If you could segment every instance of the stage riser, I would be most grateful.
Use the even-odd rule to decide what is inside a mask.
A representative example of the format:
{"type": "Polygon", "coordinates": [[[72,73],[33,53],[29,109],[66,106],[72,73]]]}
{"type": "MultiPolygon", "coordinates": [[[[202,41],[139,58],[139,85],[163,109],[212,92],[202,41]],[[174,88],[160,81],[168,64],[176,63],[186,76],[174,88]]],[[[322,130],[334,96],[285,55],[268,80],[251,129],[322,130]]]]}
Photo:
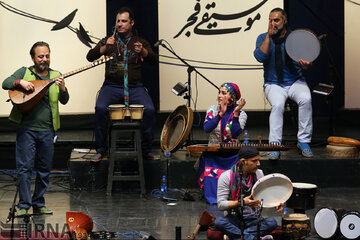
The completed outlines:
{"type": "MultiPolygon", "coordinates": [[[[266,174],[273,173],[281,173],[286,175],[294,182],[302,182],[315,184],[319,187],[360,187],[360,158],[344,159],[327,158],[325,154],[323,158],[307,159],[297,155],[288,160],[284,159],[277,161],[261,160],[261,167],[266,174]]],[[[72,188],[87,189],[105,187],[107,178],[107,161],[101,162],[96,178],[95,185],[90,187],[88,186],[91,182],[92,177],[88,173],[91,166],[89,161],[77,162],[77,163],[70,161],[70,156],[73,146],[66,144],[61,144],[56,146],[54,160],[53,169],[60,170],[70,170],[72,188]]],[[[196,158],[185,156],[185,153],[176,154],[170,158],[169,175],[169,181],[170,187],[183,188],[197,188],[197,173],[194,169],[196,158]]],[[[166,158],[159,161],[149,161],[145,160],[144,164],[147,190],[151,190],[159,187],[161,175],[166,174],[166,158]]],[[[0,146],[1,155],[0,158],[0,169],[15,169],[15,148],[14,144],[0,146]]]]}
{"type": "MultiPolygon", "coordinates": [[[[107,181],[108,171],[108,160],[104,160],[95,164],[88,161],[69,161],[69,169],[71,181],[70,187],[74,190],[86,190],[91,191],[103,189],[105,190],[107,181]]],[[[177,161],[171,163],[168,169],[169,173],[168,174],[169,187],[176,188],[197,188],[197,174],[193,167],[195,162],[191,161],[177,161]]],[[[163,175],[166,175],[166,160],[152,161],[148,161],[144,160],[144,165],[146,188],[149,191],[160,187],[160,180],[163,175]]],[[[138,183],[118,182],[113,185],[116,193],[116,189],[129,190],[133,188],[139,188],[138,183]]],[[[124,165],[124,172],[130,174],[135,168],[133,164],[129,163],[124,165]]]]}
{"type": "MultiPolygon", "coordinates": [[[[55,147],[54,153],[53,164],[53,169],[59,170],[63,170],[67,169],[67,161],[69,160],[71,152],[74,147],[70,144],[57,144],[55,147]]],[[[12,144],[4,144],[0,145],[0,153],[1,151],[0,160],[0,169],[15,169],[16,167],[15,152],[15,143],[10,143],[12,144]]]]}
{"type": "MultiPolygon", "coordinates": [[[[360,187],[360,159],[345,159],[309,160],[300,158],[298,161],[290,160],[292,161],[283,160],[277,161],[261,160],[261,167],[265,174],[276,173],[281,173],[289,177],[292,182],[298,182],[316,184],[319,188],[338,187],[360,187]]],[[[94,177],[88,173],[91,167],[91,162],[74,162],[70,161],[69,168],[70,168],[72,183],[71,187],[74,189],[94,189],[105,188],[107,177],[107,161],[102,161],[95,170],[94,177]],[[95,182],[91,181],[95,178],[95,182]]],[[[194,169],[195,160],[189,160],[183,161],[170,159],[169,174],[168,180],[170,188],[197,188],[197,173],[194,169]]],[[[166,174],[166,159],[158,161],[144,161],[146,188],[148,192],[159,187],[161,176],[166,174]]],[[[132,187],[137,188],[137,185],[131,185],[128,189],[132,187]]]]}
{"type": "Polygon", "coordinates": [[[290,178],[292,182],[300,182],[316,184],[319,187],[360,187],[360,159],[306,159],[300,157],[299,159],[272,161],[267,160],[261,162],[261,167],[265,174],[276,172],[286,175],[290,178]]]}

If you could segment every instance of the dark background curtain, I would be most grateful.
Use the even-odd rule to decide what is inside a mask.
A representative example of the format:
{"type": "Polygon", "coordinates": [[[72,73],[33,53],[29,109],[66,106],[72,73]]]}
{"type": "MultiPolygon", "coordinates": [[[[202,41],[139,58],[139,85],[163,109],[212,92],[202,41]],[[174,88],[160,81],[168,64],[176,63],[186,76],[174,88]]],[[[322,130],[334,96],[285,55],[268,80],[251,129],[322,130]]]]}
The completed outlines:
{"type": "Polygon", "coordinates": [[[333,104],[334,109],[338,109],[344,105],[344,1],[334,0],[284,0],[284,7],[288,14],[289,23],[290,29],[307,28],[311,30],[317,35],[327,34],[321,42],[321,49],[320,56],[314,61],[313,66],[306,74],[308,84],[311,89],[319,83],[323,83],[330,84],[335,86],[334,90],[333,103],[326,97],[318,94],[313,94],[313,113],[315,116],[328,114],[333,104]]]}

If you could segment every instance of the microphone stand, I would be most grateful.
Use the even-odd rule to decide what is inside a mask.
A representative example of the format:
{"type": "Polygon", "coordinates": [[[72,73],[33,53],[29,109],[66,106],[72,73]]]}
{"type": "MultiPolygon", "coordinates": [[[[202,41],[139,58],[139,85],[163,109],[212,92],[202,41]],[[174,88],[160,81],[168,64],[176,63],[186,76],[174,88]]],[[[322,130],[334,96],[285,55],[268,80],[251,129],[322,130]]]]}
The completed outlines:
{"type": "MultiPolygon", "coordinates": [[[[190,109],[191,105],[191,74],[193,71],[200,75],[203,78],[209,83],[219,90],[219,88],[212,82],[202,74],[194,67],[191,65],[186,61],[175,53],[172,49],[169,48],[161,41],[159,45],[160,45],[163,47],[175,56],[183,63],[189,68],[187,68],[188,76],[188,92],[189,93],[185,94],[184,99],[187,99],[187,105],[190,109]]],[[[187,144],[185,145],[190,145],[191,140],[190,139],[191,137],[189,133],[189,136],[187,140],[187,144]]]]}
{"type": "Polygon", "coordinates": [[[8,216],[6,220],[6,222],[7,224],[10,220],[11,222],[11,226],[10,239],[13,239],[14,235],[14,220],[16,216],[15,217],[16,207],[16,201],[19,190],[19,187],[17,182],[16,184],[16,191],[12,205],[9,212],[8,216]]]}
{"type": "Polygon", "coordinates": [[[1,171],[1,173],[5,174],[11,177],[15,181],[16,185],[16,190],[13,202],[11,208],[9,209],[9,213],[7,219],[6,218],[6,223],[10,222],[11,220],[11,228],[10,235],[10,239],[13,239],[14,235],[14,219],[17,217],[15,216],[16,210],[16,204],[17,196],[19,192],[19,184],[17,180],[17,177],[10,174],[4,171],[1,171]]]}
{"type": "Polygon", "coordinates": [[[10,239],[13,240],[14,238],[14,222],[15,218],[23,218],[24,222],[25,222],[26,232],[26,239],[29,239],[29,233],[28,231],[30,219],[33,215],[39,215],[37,214],[25,214],[22,216],[16,216],[15,214],[17,210],[16,209],[16,203],[17,197],[19,193],[19,183],[17,180],[17,178],[3,171],[0,171],[3,173],[12,177],[13,177],[14,181],[16,181],[16,191],[12,205],[9,212],[8,216],[6,220],[6,224],[7,223],[11,221],[10,239]]]}
{"type": "Polygon", "coordinates": [[[257,240],[260,240],[260,232],[262,218],[261,220],[261,214],[263,207],[263,199],[261,199],[260,206],[260,208],[257,220],[257,240]]]}
{"type": "Polygon", "coordinates": [[[165,44],[161,43],[159,44],[175,56],[183,63],[189,68],[187,69],[188,75],[188,94],[183,98],[187,99],[188,103],[188,107],[190,107],[191,103],[191,72],[195,72],[201,76],[203,78],[217,89],[219,90],[219,88],[212,82],[197,70],[196,68],[189,64],[189,63],[179,56],[172,50],[168,48],[165,44]]]}
{"type": "Polygon", "coordinates": [[[241,235],[241,239],[245,238],[244,237],[245,224],[244,221],[243,217],[244,201],[244,197],[242,183],[243,174],[242,171],[242,167],[240,172],[239,170],[240,180],[240,200],[239,198],[240,204],[240,217],[239,215],[240,223],[241,235]]]}
{"type": "Polygon", "coordinates": [[[169,169],[170,161],[169,163],[170,155],[171,155],[170,151],[166,150],[165,149],[165,154],[164,154],[166,157],[166,173],[167,183],[166,181],[167,185],[167,191],[169,191],[169,181],[170,183],[169,169]]]}

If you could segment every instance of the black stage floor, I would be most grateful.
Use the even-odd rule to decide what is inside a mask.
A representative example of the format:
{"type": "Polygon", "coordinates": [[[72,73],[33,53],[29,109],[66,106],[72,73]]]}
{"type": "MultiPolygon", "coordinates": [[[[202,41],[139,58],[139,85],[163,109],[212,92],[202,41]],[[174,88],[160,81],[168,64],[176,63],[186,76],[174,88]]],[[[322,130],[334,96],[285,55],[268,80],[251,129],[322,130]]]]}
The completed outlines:
{"type": "MultiPolygon", "coordinates": [[[[186,201],[182,199],[182,194],[172,195],[179,200],[169,201],[163,201],[149,194],[144,198],[140,198],[138,194],[128,192],[114,193],[110,196],[106,197],[104,192],[96,192],[72,191],[68,189],[67,177],[56,176],[51,178],[51,184],[49,190],[45,195],[47,206],[54,211],[53,215],[43,216],[35,216],[31,218],[31,228],[44,229],[43,232],[56,231],[62,233],[64,225],[66,221],[65,213],[69,211],[81,212],[86,214],[92,218],[94,222],[93,232],[117,232],[117,237],[110,239],[142,239],[139,233],[146,236],[150,235],[157,239],[176,239],[176,227],[181,227],[181,239],[186,239],[187,235],[191,234],[194,230],[199,221],[200,216],[203,210],[207,210],[213,213],[215,206],[208,205],[203,199],[199,199],[199,195],[195,190],[189,193],[195,198],[195,201],[186,201]]],[[[360,209],[360,188],[328,188],[324,189],[320,188],[316,198],[316,207],[305,212],[310,219],[313,226],[313,219],[318,210],[325,207],[340,207],[347,210],[360,209]]],[[[15,187],[11,179],[6,177],[2,177],[0,192],[0,222],[4,224],[7,217],[15,194],[15,187]]],[[[274,216],[278,223],[281,224],[281,214],[274,214],[274,209],[263,209],[263,216],[274,216]]],[[[305,239],[311,240],[321,239],[316,233],[312,225],[311,235],[305,239]]],[[[207,239],[206,235],[206,231],[200,231],[195,239],[207,239]]],[[[9,225],[2,224],[1,227],[2,234],[9,229],[9,225]]],[[[23,223],[23,219],[15,219],[15,223],[23,223]]]]}
{"type": "MultiPolygon", "coordinates": [[[[65,127],[57,133],[59,137],[55,147],[54,170],[65,170],[51,175],[51,182],[49,190],[45,195],[47,206],[53,210],[55,214],[48,216],[34,216],[31,220],[32,225],[45,226],[58,227],[60,233],[66,220],[64,215],[68,211],[77,211],[85,213],[93,219],[95,232],[105,231],[118,233],[119,237],[113,239],[141,239],[139,233],[150,234],[156,239],[175,239],[175,227],[181,227],[182,239],[186,239],[187,235],[193,232],[199,220],[202,211],[206,209],[216,215],[215,206],[206,203],[197,187],[197,173],[194,167],[199,157],[192,157],[184,147],[173,154],[167,160],[159,147],[159,139],[161,134],[162,124],[166,120],[161,120],[155,133],[154,152],[161,155],[161,160],[144,162],[147,194],[144,198],[140,198],[138,185],[124,184],[114,184],[112,196],[106,196],[105,191],[107,175],[107,161],[105,160],[96,165],[91,164],[88,158],[71,159],[71,154],[74,148],[93,149],[93,134],[91,128],[73,127],[65,127]],[[161,176],[168,173],[170,188],[174,189],[170,197],[177,200],[165,200],[159,199],[156,190],[159,186],[161,176]],[[186,201],[183,197],[183,190],[188,190],[195,201],[186,201]]],[[[294,182],[310,183],[318,186],[315,209],[305,211],[313,224],[314,217],[318,210],[325,207],[339,208],[360,211],[360,157],[348,158],[336,158],[328,157],[325,150],[329,133],[329,125],[327,119],[314,121],[314,138],[311,146],[314,153],[314,158],[308,159],[302,157],[296,149],[284,151],[280,161],[268,161],[266,151],[261,151],[261,167],[265,174],[276,173],[281,173],[287,176],[294,182]]],[[[0,222],[4,223],[8,215],[15,193],[15,183],[11,175],[15,166],[14,150],[15,144],[15,131],[1,123],[0,135],[1,167],[0,182],[0,222]]],[[[360,128],[357,121],[347,115],[346,120],[336,126],[336,135],[358,139],[360,135],[360,128]]],[[[255,142],[258,136],[262,136],[265,141],[268,133],[267,120],[261,120],[262,124],[258,124],[254,121],[247,126],[251,140],[255,142]]],[[[284,129],[284,139],[291,144],[296,144],[296,131],[290,121],[284,129]]],[[[191,140],[195,143],[206,143],[207,136],[200,127],[192,129],[191,140]]],[[[274,216],[281,225],[281,214],[273,215],[273,209],[264,209],[263,216],[274,216]]],[[[305,239],[319,239],[312,226],[311,235],[305,239]]],[[[206,231],[200,231],[196,239],[206,239],[206,231]]],[[[1,224],[1,230],[5,232],[9,225],[1,224]]],[[[74,120],[73,124],[81,124],[74,120]]],[[[22,222],[21,218],[14,222],[22,222]]],[[[249,115],[256,119],[256,115],[249,115]]]]}

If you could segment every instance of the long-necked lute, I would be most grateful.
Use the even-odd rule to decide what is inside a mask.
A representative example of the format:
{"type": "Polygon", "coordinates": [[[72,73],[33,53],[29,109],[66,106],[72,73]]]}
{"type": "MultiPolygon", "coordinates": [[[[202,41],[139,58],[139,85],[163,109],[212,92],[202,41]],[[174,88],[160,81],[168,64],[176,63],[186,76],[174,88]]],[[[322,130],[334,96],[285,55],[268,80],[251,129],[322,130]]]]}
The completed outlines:
{"type": "MultiPolygon", "coordinates": [[[[34,91],[27,91],[22,88],[18,88],[13,90],[9,90],[8,93],[11,101],[21,112],[25,112],[29,110],[35,106],[45,94],[48,88],[54,83],[55,83],[55,79],[48,80],[40,80],[30,81],[34,86],[34,91]]],[[[104,57],[94,61],[90,64],[81,68],[75,70],[61,75],[65,78],[95,67],[113,59],[113,57],[104,57]]]]}

